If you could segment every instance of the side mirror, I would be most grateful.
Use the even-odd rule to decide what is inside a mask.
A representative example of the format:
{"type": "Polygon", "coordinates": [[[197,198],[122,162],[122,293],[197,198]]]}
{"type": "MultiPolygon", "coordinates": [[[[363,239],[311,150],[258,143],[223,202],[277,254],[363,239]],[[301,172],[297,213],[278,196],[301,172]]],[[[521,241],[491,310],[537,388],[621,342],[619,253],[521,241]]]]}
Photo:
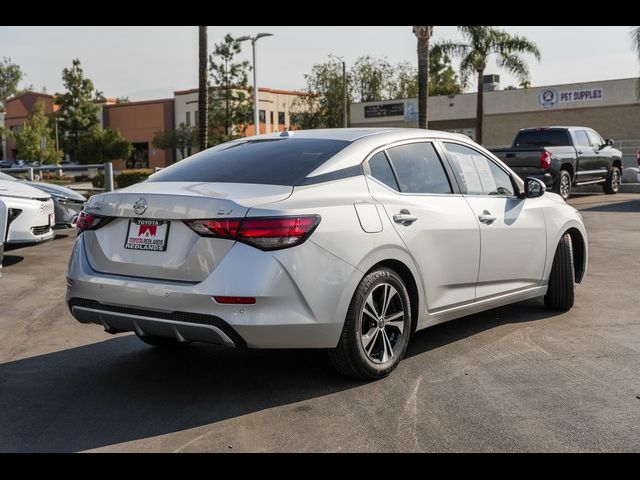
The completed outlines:
{"type": "Polygon", "coordinates": [[[605,146],[614,146],[614,140],[611,138],[605,140],[605,146]]]}
{"type": "Polygon", "coordinates": [[[525,198],[537,198],[543,196],[546,191],[546,187],[543,181],[536,178],[530,177],[525,178],[525,198]]]}

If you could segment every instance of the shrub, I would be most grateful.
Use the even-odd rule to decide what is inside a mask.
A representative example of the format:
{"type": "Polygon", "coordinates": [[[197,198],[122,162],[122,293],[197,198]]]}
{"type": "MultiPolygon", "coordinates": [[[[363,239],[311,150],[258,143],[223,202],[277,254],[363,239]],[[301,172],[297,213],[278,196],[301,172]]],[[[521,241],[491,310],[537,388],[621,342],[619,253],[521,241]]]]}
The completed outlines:
{"type": "Polygon", "coordinates": [[[143,181],[147,179],[154,171],[153,169],[136,169],[134,170],[127,170],[123,171],[115,177],[115,181],[117,188],[123,188],[143,181]]]}
{"type": "Polygon", "coordinates": [[[99,171],[98,173],[91,181],[94,188],[104,188],[104,173],[103,171],[99,171]]]}

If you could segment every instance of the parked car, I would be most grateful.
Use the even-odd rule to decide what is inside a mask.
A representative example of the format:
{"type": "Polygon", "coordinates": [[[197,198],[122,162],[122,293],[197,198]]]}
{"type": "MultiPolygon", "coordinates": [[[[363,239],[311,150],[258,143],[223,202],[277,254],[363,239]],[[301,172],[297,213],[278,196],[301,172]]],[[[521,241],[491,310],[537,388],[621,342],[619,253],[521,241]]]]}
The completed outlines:
{"type": "Polygon", "coordinates": [[[54,206],[51,196],[47,193],[30,186],[23,182],[12,180],[7,180],[0,177],[0,198],[5,204],[7,209],[5,244],[41,242],[52,239],[55,235],[51,226],[55,225],[54,206]]]}
{"type": "Polygon", "coordinates": [[[6,232],[7,212],[7,208],[5,204],[1,198],[0,201],[0,279],[2,276],[2,265],[4,253],[4,245],[6,232]]]}
{"type": "Polygon", "coordinates": [[[328,348],[333,365],[344,374],[360,378],[380,378],[390,373],[404,355],[412,332],[449,320],[532,297],[543,297],[547,308],[566,310],[574,305],[574,285],[582,280],[587,268],[587,236],[580,214],[536,178],[521,179],[495,156],[463,135],[415,129],[328,129],[277,133],[235,140],[199,153],[165,169],[141,183],[116,191],[93,196],[78,219],[79,234],[68,265],[66,301],[78,322],[100,324],[110,333],[133,331],[143,342],[160,347],[174,347],[196,341],[250,348],[328,348]]]}
{"type": "Polygon", "coordinates": [[[30,165],[24,160],[0,160],[0,168],[20,168],[27,167],[30,165]]]}
{"type": "Polygon", "coordinates": [[[541,179],[552,191],[561,195],[566,201],[570,196],[572,187],[589,184],[602,184],[605,193],[614,194],[620,190],[622,166],[622,151],[613,148],[613,139],[603,140],[601,136],[590,127],[538,127],[519,130],[510,149],[490,149],[493,153],[522,177],[531,176],[541,179]]]}
{"type": "MultiPolygon", "coordinates": [[[[54,228],[62,228],[75,227],[77,219],[81,210],[82,210],[86,201],[85,197],[79,193],[73,190],[63,186],[42,182],[32,182],[26,181],[27,184],[42,191],[50,194],[54,203],[56,222],[54,228]]],[[[4,173],[0,172],[0,179],[10,181],[19,181],[18,179],[4,173]]]]}

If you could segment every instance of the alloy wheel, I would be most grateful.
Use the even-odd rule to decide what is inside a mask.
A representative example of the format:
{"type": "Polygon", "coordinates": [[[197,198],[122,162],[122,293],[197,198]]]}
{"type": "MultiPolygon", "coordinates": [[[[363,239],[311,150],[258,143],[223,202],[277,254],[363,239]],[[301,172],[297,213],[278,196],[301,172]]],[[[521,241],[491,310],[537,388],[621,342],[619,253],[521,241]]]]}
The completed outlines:
{"type": "Polygon", "coordinates": [[[568,175],[562,175],[561,179],[560,188],[560,194],[563,198],[567,198],[569,196],[570,186],[570,180],[568,175]]]}
{"type": "Polygon", "coordinates": [[[399,294],[395,287],[388,283],[382,283],[373,288],[364,303],[360,317],[361,323],[360,327],[361,343],[366,355],[373,363],[382,364],[392,360],[398,353],[404,333],[405,313],[403,303],[399,294]]]}

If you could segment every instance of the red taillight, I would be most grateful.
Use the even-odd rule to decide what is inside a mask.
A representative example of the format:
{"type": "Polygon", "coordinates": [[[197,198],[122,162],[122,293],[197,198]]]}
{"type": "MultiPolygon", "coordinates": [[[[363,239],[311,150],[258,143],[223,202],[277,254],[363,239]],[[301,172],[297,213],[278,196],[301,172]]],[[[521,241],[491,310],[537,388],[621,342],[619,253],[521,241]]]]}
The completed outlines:
{"type": "Polygon", "coordinates": [[[544,169],[548,169],[551,165],[551,155],[548,151],[544,150],[542,150],[540,157],[540,168],[544,169]]]}
{"type": "Polygon", "coordinates": [[[234,304],[247,305],[251,305],[256,303],[256,299],[253,297],[226,296],[214,296],[215,302],[222,304],[234,304]]]}
{"type": "Polygon", "coordinates": [[[79,233],[86,230],[95,230],[107,224],[112,218],[108,217],[101,216],[81,211],[78,217],[76,225],[79,233]]]}
{"type": "Polygon", "coordinates": [[[190,220],[183,222],[195,232],[202,236],[231,239],[237,240],[263,250],[272,250],[290,247],[303,243],[318,225],[321,217],[317,215],[285,217],[273,217],[265,218],[261,217],[240,219],[190,220]]]}
{"type": "Polygon", "coordinates": [[[234,239],[236,238],[241,221],[240,219],[217,219],[215,220],[201,220],[185,221],[184,223],[201,236],[234,239]]]}

